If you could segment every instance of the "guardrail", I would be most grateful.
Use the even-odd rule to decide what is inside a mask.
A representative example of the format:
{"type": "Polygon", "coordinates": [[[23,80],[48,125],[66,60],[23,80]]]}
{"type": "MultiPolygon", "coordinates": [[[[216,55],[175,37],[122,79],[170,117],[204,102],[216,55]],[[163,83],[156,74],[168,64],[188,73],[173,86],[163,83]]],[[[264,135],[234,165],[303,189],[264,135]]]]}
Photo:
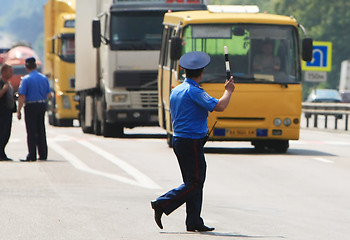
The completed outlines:
{"type": "Polygon", "coordinates": [[[302,103],[302,107],[303,113],[306,119],[306,127],[309,127],[309,121],[313,114],[314,116],[314,127],[317,128],[318,126],[318,116],[320,115],[324,115],[325,117],[325,126],[323,127],[327,128],[328,126],[328,118],[329,116],[333,116],[335,120],[335,124],[334,125],[336,130],[338,127],[338,120],[344,118],[345,122],[345,130],[348,130],[348,123],[350,111],[350,103],[302,103]]]}

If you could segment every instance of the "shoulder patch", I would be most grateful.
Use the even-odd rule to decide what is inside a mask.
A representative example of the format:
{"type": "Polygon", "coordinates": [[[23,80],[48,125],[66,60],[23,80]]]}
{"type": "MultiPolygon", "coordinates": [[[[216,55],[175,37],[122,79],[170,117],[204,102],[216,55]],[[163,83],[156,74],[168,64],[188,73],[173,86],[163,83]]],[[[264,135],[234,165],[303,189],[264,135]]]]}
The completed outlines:
{"type": "Polygon", "coordinates": [[[212,98],[204,91],[203,90],[202,96],[205,100],[209,100],[212,98]]]}

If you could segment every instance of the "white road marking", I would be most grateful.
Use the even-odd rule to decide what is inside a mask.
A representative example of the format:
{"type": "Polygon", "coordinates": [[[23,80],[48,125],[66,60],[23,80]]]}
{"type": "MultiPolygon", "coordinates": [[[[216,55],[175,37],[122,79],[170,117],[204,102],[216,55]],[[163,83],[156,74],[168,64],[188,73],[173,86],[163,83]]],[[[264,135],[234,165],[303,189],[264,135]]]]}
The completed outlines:
{"type": "Polygon", "coordinates": [[[131,165],[110,153],[84,140],[81,140],[77,142],[98,154],[119,167],[123,170],[129,175],[131,176],[142,186],[153,189],[160,189],[160,186],[158,185],[148,177],[142,173],[137,169],[131,165]]]}
{"type": "Polygon", "coordinates": [[[350,146],[350,142],[338,141],[326,141],[306,140],[298,140],[294,141],[294,139],[291,143],[291,144],[302,145],[327,145],[346,146],[350,146]]]}
{"type": "Polygon", "coordinates": [[[321,162],[328,163],[335,163],[332,161],[324,158],[318,157],[314,157],[313,159],[321,162]]]}
{"type": "Polygon", "coordinates": [[[81,160],[75,156],[53,141],[50,141],[49,147],[63,157],[68,161],[77,169],[81,171],[100,176],[128,184],[145,188],[154,189],[158,189],[161,187],[155,183],[149,178],[133,167],[125,162],[116,157],[93,145],[86,142],[82,143],[79,140],[78,142],[87,147],[94,150],[97,153],[101,154],[108,160],[112,161],[130,175],[135,178],[135,180],[113,174],[100,171],[93,169],[88,166],[81,160]],[[106,158],[109,157],[110,159],[106,158]]]}

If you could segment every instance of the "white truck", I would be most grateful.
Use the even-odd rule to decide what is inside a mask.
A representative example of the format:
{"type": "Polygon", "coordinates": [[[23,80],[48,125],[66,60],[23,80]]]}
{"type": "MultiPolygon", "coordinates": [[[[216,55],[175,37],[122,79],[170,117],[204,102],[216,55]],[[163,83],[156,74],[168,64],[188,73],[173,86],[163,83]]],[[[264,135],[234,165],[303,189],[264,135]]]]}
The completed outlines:
{"type": "Polygon", "coordinates": [[[350,91],[350,61],[348,60],[343,60],[341,64],[341,70],[339,86],[339,91],[343,92],[344,91],[350,91]]]}
{"type": "Polygon", "coordinates": [[[79,119],[83,132],[112,137],[122,136],[124,132],[124,127],[131,128],[138,126],[153,126],[158,125],[158,112],[157,73],[163,26],[162,22],[164,13],[172,11],[207,9],[201,0],[180,1],[168,0],[140,1],[110,0],[77,0],[76,7],[76,79],[75,88],[79,101],[79,119]]]}

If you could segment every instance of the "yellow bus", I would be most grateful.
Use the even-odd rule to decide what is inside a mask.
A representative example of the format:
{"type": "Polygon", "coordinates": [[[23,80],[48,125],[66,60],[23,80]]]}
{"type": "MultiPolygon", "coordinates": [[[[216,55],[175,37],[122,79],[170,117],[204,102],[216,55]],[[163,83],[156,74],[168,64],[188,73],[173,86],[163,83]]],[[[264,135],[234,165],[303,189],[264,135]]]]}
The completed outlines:
{"type": "Polygon", "coordinates": [[[272,150],[279,152],[286,152],[289,146],[289,140],[299,140],[300,121],[302,104],[301,65],[301,58],[309,62],[312,58],[312,39],[304,38],[302,45],[299,36],[299,29],[303,27],[292,17],[259,13],[257,7],[214,6],[208,6],[208,11],[193,11],[166,13],[163,20],[164,29],[158,70],[159,118],[159,125],[167,131],[168,146],[172,147],[172,136],[173,132],[170,112],[169,99],[171,90],[185,79],[184,70],[179,67],[178,60],[181,55],[193,51],[203,51],[210,55],[211,63],[204,69],[204,76],[199,85],[210,95],[217,98],[221,97],[226,76],[224,46],[227,46],[231,72],[235,79],[236,88],[228,107],[224,112],[214,112],[209,114],[208,125],[209,130],[215,125],[209,139],[216,141],[250,141],[257,151],[272,150]]]}

